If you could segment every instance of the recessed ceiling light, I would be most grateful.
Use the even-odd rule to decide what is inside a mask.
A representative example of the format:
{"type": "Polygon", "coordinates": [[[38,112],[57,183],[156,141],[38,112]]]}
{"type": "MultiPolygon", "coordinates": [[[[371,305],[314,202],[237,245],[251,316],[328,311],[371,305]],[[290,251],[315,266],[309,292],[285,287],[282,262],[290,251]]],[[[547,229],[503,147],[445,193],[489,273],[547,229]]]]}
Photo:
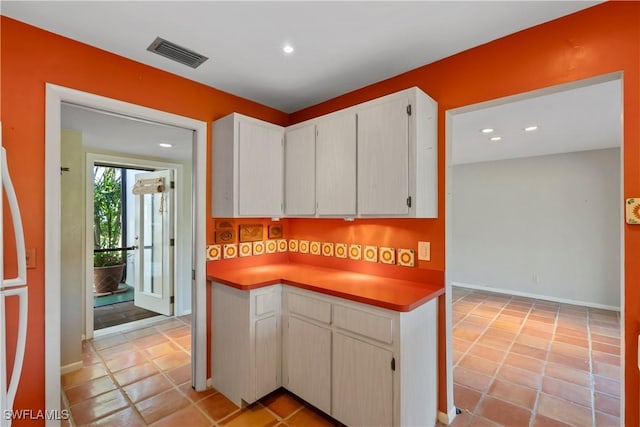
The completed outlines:
{"type": "Polygon", "coordinates": [[[159,143],[158,145],[163,148],[169,148],[173,147],[173,145],[168,143],[159,143]]]}
{"type": "Polygon", "coordinates": [[[294,48],[292,45],[288,44],[287,44],[283,46],[283,52],[286,54],[291,54],[294,52],[294,48]]]}
{"type": "Polygon", "coordinates": [[[495,137],[491,137],[490,140],[493,141],[498,141],[502,140],[502,137],[498,136],[493,136],[495,137]]]}
{"type": "Polygon", "coordinates": [[[494,129],[492,128],[485,128],[481,130],[481,132],[486,134],[494,132],[494,129]]]}
{"type": "Polygon", "coordinates": [[[538,127],[537,125],[533,125],[531,126],[526,127],[525,126],[524,131],[529,132],[534,131],[538,129],[538,127]]]}

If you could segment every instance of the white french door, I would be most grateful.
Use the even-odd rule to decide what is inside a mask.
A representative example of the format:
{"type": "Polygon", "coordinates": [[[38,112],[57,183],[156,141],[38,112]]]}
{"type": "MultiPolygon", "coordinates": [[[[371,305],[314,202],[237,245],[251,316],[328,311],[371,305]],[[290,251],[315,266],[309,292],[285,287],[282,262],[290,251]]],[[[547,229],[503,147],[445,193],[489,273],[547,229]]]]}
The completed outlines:
{"type": "Polygon", "coordinates": [[[137,174],[136,181],[133,191],[136,195],[135,202],[135,229],[136,235],[134,301],[136,306],[168,316],[173,315],[174,263],[174,206],[173,173],[172,169],[154,172],[137,174]]]}

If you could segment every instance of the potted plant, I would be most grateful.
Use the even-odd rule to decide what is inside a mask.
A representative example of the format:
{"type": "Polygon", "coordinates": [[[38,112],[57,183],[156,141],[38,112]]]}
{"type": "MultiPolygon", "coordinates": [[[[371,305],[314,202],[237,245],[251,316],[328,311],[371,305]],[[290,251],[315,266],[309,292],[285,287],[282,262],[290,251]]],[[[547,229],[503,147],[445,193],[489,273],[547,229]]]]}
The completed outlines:
{"type": "Polygon", "coordinates": [[[121,247],[122,237],[122,220],[121,177],[118,169],[112,167],[94,166],[94,286],[97,293],[116,292],[121,281],[124,268],[124,263],[121,251],[103,251],[121,247]]]}

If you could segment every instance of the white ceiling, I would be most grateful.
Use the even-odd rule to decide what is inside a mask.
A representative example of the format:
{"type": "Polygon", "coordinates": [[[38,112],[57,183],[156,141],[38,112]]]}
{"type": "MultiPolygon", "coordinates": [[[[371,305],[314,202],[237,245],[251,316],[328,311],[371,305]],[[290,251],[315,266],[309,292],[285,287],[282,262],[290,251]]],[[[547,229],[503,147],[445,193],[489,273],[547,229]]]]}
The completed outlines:
{"type": "Polygon", "coordinates": [[[598,149],[620,147],[622,139],[622,91],[621,80],[615,80],[597,83],[577,88],[558,87],[541,91],[545,94],[535,93],[527,94],[514,101],[493,101],[491,106],[480,106],[452,116],[452,164],[460,164],[598,149]],[[532,132],[524,132],[524,128],[535,124],[539,128],[532,132]],[[494,128],[494,133],[484,134],[480,131],[485,128],[494,128]],[[503,137],[500,141],[490,141],[491,136],[503,137]]]}
{"type": "MultiPolygon", "coordinates": [[[[292,112],[520,30],[594,5],[600,1],[374,1],[299,2],[139,1],[13,1],[2,0],[2,14],[132,59],[287,112],[292,112]],[[157,35],[211,57],[196,71],[145,50],[157,35]],[[297,51],[289,57],[280,50],[285,41],[293,44],[297,51]]],[[[620,146],[621,84],[617,81],[542,95],[536,94],[468,109],[453,116],[453,159],[455,164],[620,146]],[[503,140],[496,144],[478,131],[487,126],[493,127],[503,140]],[[532,123],[540,125],[539,131],[527,135],[520,129],[532,123]]],[[[87,146],[139,155],[187,160],[191,157],[191,136],[189,131],[133,121],[68,106],[63,109],[63,127],[82,131],[87,146]],[[168,150],[159,149],[158,142],[171,142],[175,148],[168,150]]]]}
{"type": "Polygon", "coordinates": [[[129,154],[150,158],[190,161],[192,157],[192,151],[193,131],[177,127],[137,120],[68,104],[63,104],[61,114],[62,119],[61,124],[63,129],[81,131],[83,146],[90,149],[129,154]],[[157,145],[161,143],[173,144],[171,148],[163,148],[157,145]]]}
{"type": "Polygon", "coordinates": [[[518,31],[594,5],[600,1],[330,1],[283,1],[277,2],[217,1],[20,1],[2,0],[2,14],[111,52],[287,112],[292,112],[518,31]],[[145,50],[157,36],[210,57],[208,61],[195,70],[145,50]],[[288,57],[280,50],[284,43],[291,43],[297,50],[288,57]]]}

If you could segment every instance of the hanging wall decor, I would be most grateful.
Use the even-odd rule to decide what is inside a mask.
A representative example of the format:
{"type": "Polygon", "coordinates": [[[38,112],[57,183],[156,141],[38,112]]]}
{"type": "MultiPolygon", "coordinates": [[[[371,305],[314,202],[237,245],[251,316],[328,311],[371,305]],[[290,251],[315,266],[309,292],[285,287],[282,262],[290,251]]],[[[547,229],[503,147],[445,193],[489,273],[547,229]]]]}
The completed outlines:
{"type": "Polygon", "coordinates": [[[234,221],[226,220],[216,220],[215,223],[214,239],[216,244],[227,244],[236,242],[236,236],[235,225],[234,221]]]}
{"type": "Polygon", "coordinates": [[[268,226],[268,238],[271,239],[277,239],[282,238],[283,233],[282,230],[282,224],[273,224],[268,226]]]}
{"type": "Polygon", "coordinates": [[[241,224],[239,227],[239,238],[240,242],[250,242],[254,241],[263,240],[263,224],[241,224]]]}
{"type": "Polygon", "coordinates": [[[626,223],[636,225],[640,224],[640,198],[630,198],[626,200],[626,223]]]}

